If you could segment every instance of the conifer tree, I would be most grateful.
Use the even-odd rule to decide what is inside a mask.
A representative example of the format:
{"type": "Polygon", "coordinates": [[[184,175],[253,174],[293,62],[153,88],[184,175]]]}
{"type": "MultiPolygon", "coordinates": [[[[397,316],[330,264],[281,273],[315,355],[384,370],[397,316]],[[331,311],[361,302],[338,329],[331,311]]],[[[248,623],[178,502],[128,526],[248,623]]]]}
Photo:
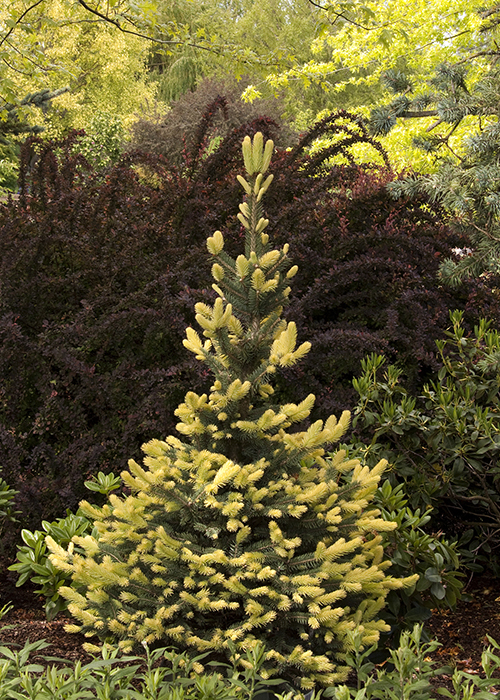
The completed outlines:
{"type": "Polygon", "coordinates": [[[20,101],[16,104],[12,103],[5,103],[2,108],[4,111],[4,119],[0,121],[0,143],[9,135],[36,134],[44,130],[44,128],[37,125],[33,126],[28,123],[25,118],[25,113],[21,110],[31,107],[36,107],[41,109],[45,113],[48,109],[53,99],[58,96],[68,91],[70,87],[65,87],[52,91],[47,88],[27,95],[20,101]]]}
{"type": "Polygon", "coordinates": [[[387,71],[383,79],[394,96],[390,103],[373,109],[370,116],[371,131],[376,135],[386,135],[400,119],[433,118],[425,132],[414,138],[414,144],[425,152],[434,154],[437,166],[435,172],[418,174],[391,183],[390,188],[394,196],[414,196],[423,192],[433,201],[441,202],[452,214],[458,226],[468,234],[471,248],[455,249],[452,256],[443,262],[440,272],[445,282],[455,286],[468,277],[478,277],[484,274],[499,276],[500,270],[500,172],[499,165],[500,139],[498,94],[500,86],[498,35],[500,24],[500,7],[495,5],[478,13],[482,21],[475,45],[470,46],[469,55],[454,64],[444,63],[437,67],[434,75],[425,87],[416,85],[409,77],[397,70],[387,71]]]}
{"type": "Polygon", "coordinates": [[[247,177],[237,176],[246,194],[238,215],[246,234],[245,252],[233,260],[224,250],[224,235],[218,230],[207,241],[217,296],[213,305],[196,304],[196,318],[204,337],[189,327],[183,344],[210,368],[215,378],[209,396],[189,392],[176,412],[183,440],[173,436],[144,444],[144,467],[132,461],[121,477],[132,493],[124,498],[112,494],[102,509],[83,502],[82,510],[95,521],[98,537],[75,537],[67,552],[49,540],[54,565],[72,574],[73,586],[60,589],[78,623],[66,629],[102,638],[116,637],[122,650],[129,651],[138,643],[173,644],[194,654],[211,651],[215,659],[239,655],[262,640],[266,645],[265,674],[285,676],[307,688],[316,683],[331,684],[346,678],[347,670],[342,658],[349,646],[348,632],[357,628],[365,645],[373,644],[387,625],[377,617],[390,590],[413,585],[415,578],[395,579],[384,573],[390,562],[385,560],[380,532],[394,528],[369,504],[386,464],[381,462],[371,469],[347,458],[342,450],[327,458],[324,451],[343,435],[349,423],[349,413],[315,422],[303,431],[290,432],[289,428],[306,420],[315,400],[311,394],[298,404],[275,405],[271,380],[278,368],[291,366],[307,353],[311,343],[296,345],[297,327],[281,317],[297,267],[291,265],[286,244],[279,250],[271,249],[261,201],[274,176],[266,176],[274,144],[258,134],[242,143],[247,177]]]}

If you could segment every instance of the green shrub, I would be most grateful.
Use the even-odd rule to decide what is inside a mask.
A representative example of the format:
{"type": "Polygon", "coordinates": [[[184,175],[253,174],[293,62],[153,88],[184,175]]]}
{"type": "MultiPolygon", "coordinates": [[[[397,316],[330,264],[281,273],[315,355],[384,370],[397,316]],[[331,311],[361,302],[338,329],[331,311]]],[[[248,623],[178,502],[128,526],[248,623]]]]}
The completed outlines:
{"type": "MultiPolygon", "coordinates": [[[[48,557],[46,538],[48,534],[60,547],[67,547],[74,536],[81,536],[89,534],[97,534],[94,530],[92,522],[79,512],[75,514],[68,510],[65,518],[60,518],[53,522],[42,521],[42,530],[30,531],[24,528],[21,532],[21,537],[25,544],[17,547],[17,562],[8,568],[19,573],[19,577],[16,583],[16,587],[21,586],[29,580],[41,587],[34,592],[46,598],[45,611],[48,620],[52,620],[60,611],[67,609],[67,602],[59,593],[59,589],[69,581],[70,576],[54,566],[48,557]]],[[[121,485],[120,479],[111,474],[105,475],[101,471],[95,479],[85,482],[85,486],[90,490],[107,496],[121,485]]],[[[0,482],[0,505],[1,501],[1,480],[0,482]]]]}
{"type": "Polygon", "coordinates": [[[51,523],[47,521],[42,522],[43,531],[37,530],[33,532],[23,528],[21,535],[24,545],[19,545],[16,554],[17,562],[8,568],[19,573],[19,577],[16,583],[17,588],[30,580],[40,587],[34,592],[45,597],[45,612],[48,620],[52,620],[60,611],[66,609],[66,601],[58,595],[60,587],[68,582],[69,576],[55,567],[48,558],[46,538],[49,533],[62,546],[67,546],[74,535],[86,534],[92,530],[92,523],[86,518],[68,512],[66,517],[55,521],[51,523]]]}
{"type": "Polygon", "coordinates": [[[85,134],[77,144],[75,151],[82,154],[86,159],[94,168],[99,169],[105,168],[117,162],[123,150],[124,130],[121,120],[117,117],[105,112],[97,111],[91,120],[85,134]]]}
{"type": "Polygon", "coordinates": [[[3,154],[1,144],[0,147],[0,194],[5,194],[15,191],[17,185],[18,169],[17,163],[8,158],[2,157],[3,154]]]}
{"type": "Polygon", "coordinates": [[[18,492],[10,487],[4,479],[0,477],[0,537],[2,536],[6,523],[9,522],[14,523],[17,519],[18,512],[14,510],[14,497],[18,492]]]}
{"type": "Polygon", "coordinates": [[[442,364],[435,380],[425,385],[421,396],[412,396],[400,383],[402,371],[391,365],[385,367],[383,357],[373,355],[364,361],[362,377],[353,381],[360,398],[355,413],[356,436],[359,441],[358,448],[370,464],[384,457],[391,464],[391,483],[403,483],[411,506],[424,512],[431,507],[431,526],[460,537],[459,545],[470,567],[476,569],[487,560],[494,564],[495,552],[500,544],[500,397],[500,336],[485,320],[481,321],[471,336],[467,336],[462,326],[462,313],[457,311],[451,314],[453,329],[447,333],[448,339],[436,342],[442,364]]]}
{"type": "Polygon", "coordinates": [[[204,338],[189,327],[184,344],[214,374],[210,395],[188,392],[176,412],[184,442],[172,436],[144,444],[144,468],[132,460],[122,478],[133,494],[123,499],[113,495],[101,509],[82,502],[81,511],[94,521],[100,537],[75,537],[66,550],[47,537],[53,564],[72,576],[73,585],[59,589],[78,623],[66,629],[102,638],[115,637],[127,653],[140,643],[159,644],[168,641],[191,653],[210,652],[216,661],[267,644],[262,674],[283,676],[305,688],[342,681],[348,672],[343,660],[348,647],[348,632],[357,628],[364,644],[373,644],[388,626],[378,617],[390,590],[414,584],[417,576],[397,579],[383,573],[390,564],[384,557],[380,532],[394,529],[395,525],[382,519],[370,503],[386,463],[382,461],[371,469],[347,458],[342,450],[329,460],[324,459],[325,448],[336,442],[348,427],[349,414],[316,421],[304,432],[287,430],[308,418],[315,397],[311,394],[299,404],[275,404],[271,381],[277,368],[295,365],[310,348],[308,341],[297,347],[296,324],[282,319],[296,267],[290,267],[287,243],[278,251],[270,248],[261,200],[273,177],[264,178],[274,145],[257,132],[253,141],[247,136],[242,144],[247,177],[237,176],[247,195],[237,215],[246,233],[245,252],[232,259],[224,249],[224,237],[219,230],[207,239],[216,296],[213,306],[200,302],[195,307],[204,338]]]}
{"type": "Polygon", "coordinates": [[[463,585],[459,569],[461,565],[456,541],[451,543],[439,533],[428,532],[427,527],[431,519],[431,510],[412,510],[408,505],[408,497],[403,484],[393,487],[389,481],[385,480],[382,486],[378,488],[374,498],[374,504],[380,509],[382,517],[390,522],[396,522],[397,528],[383,534],[384,550],[391,563],[388,573],[398,577],[417,573],[419,578],[414,587],[392,591],[388,595],[384,618],[391,626],[391,631],[399,634],[402,630],[412,628],[414,623],[430,619],[432,609],[447,607],[454,609],[463,585]]]}
{"type": "MultiPolygon", "coordinates": [[[[11,523],[16,522],[16,515],[18,514],[14,509],[13,500],[17,492],[9,486],[5,480],[0,477],[0,547],[3,551],[3,542],[1,541],[6,523],[11,522],[11,523]]],[[[0,600],[0,619],[13,608],[9,603],[4,603],[0,600]]]]}
{"type": "Polygon", "coordinates": [[[500,651],[500,646],[491,637],[487,637],[490,646],[483,652],[481,662],[483,673],[479,675],[448,667],[435,668],[435,662],[428,656],[442,645],[435,641],[427,642],[423,641],[423,627],[417,624],[412,631],[403,632],[399,648],[392,650],[390,656],[393,667],[381,668],[376,669],[370,658],[376,647],[364,651],[355,632],[352,636],[353,651],[347,658],[348,665],[356,672],[357,687],[340,686],[328,689],[324,694],[337,700],[430,700],[438,695],[457,700],[494,700],[497,696],[496,686],[499,680],[493,676],[500,667],[500,658],[495,652],[500,651]],[[452,675],[453,693],[441,683],[439,677],[452,675]]]}

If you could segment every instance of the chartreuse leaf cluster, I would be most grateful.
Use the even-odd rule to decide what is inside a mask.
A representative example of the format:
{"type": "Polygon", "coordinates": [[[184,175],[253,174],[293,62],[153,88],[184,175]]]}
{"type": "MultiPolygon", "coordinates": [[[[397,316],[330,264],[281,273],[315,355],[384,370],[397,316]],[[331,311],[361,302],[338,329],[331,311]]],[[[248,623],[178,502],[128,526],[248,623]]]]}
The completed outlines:
{"type": "Polygon", "coordinates": [[[191,654],[210,653],[215,660],[240,657],[264,642],[266,647],[262,673],[265,677],[284,676],[305,688],[336,683],[348,675],[344,657],[349,648],[349,633],[357,628],[364,646],[376,643],[380,632],[389,628],[379,617],[389,591],[414,584],[417,577],[394,578],[384,573],[390,562],[384,558],[381,532],[394,529],[395,524],[384,520],[370,503],[386,464],[384,460],[370,468],[338,451],[327,461],[324,451],[343,435],[349,424],[349,412],[312,423],[306,430],[289,430],[307,418],[315,400],[311,394],[298,404],[274,404],[272,381],[278,367],[292,366],[308,352],[310,343],[297,344],[296,324],[281,317],[297,267],[291,265],[286,244],[280,249],[271,248],[261,201],[273,178],[267,173],[274,145],[259,134],[242,142],[246,174],[238,178],[246,194],[238,215],[246,236],[245,250],[234,259],[225,252],[223,234],[219,230],[207,239],[216,296],[213,304],[196,304],[196,318],[202,334],[189,327],[184,344],[215,376],[209,394],[188,393],[177,410],[179,438],[172,435],[145,443],[143,466],[131,460],[121,478],[132,493],[126,497],[111,496],[102,508],[81,503],[82,512],[94,521],[98,536],[76,536],[66,550],[47,537],[53,564],[72,576],[72,585],[59,589],[77,622],[66,629],[94,638],[115,638],[123,652],[130,652],[139,644],[172,644],[191,654]]]}

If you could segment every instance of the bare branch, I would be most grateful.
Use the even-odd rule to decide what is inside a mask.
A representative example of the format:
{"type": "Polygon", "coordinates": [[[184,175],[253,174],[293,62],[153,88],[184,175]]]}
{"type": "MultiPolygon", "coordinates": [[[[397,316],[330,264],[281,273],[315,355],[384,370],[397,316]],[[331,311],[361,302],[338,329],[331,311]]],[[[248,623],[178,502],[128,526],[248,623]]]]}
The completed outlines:
{"type": "Polygon", "coordinates": [[[30,77],[30,74],[17,68],[6,60],[5,58],[2,58],[2,62],[10,69],[15,72],[25,76],[30,77]]]}
{"type": "Polygon", "coordinates": [[[38,69],[44,72],[48,72],[48,68],[38,63],[25,53],[21,51],[9,41],[7,43],[12,50],[16,53],[20,55],[23,59],[27,60],[31,63],[38,69]]]}
{"type": "Polygon", "coordinates": [[[499,12],[500,12],[500,5],[496,5],[488,10],[484,10],[481,12],[481,16],[484,20],[485,19],[490,16],[499,12]]]}
{"type": "MultiPolygon", "coordinates": [[[[373,31],[385,27],[389,26],[393,23],[388,23],[381,25],[376,25],[372,27],[365,26],[351,18],[347,16],[342,12],[333,12],[335,19],[330,24],[334,25],[336,20],[341,18],[346,22],[366,31],[373,31]]],[[[309,3],[315,7],[324,11],[327,12],[332,8],[329,7],[323,7],[322,5],[318,4],[312,0],[308,0],[309,3]]]]}
{"type": "Polygon", "coordinates": [[[500,50],[498,49],[494,51],[483,51],[477,52],[473,54],[468,55],[464,58],[458,61],[453,65],[460,65],[469,62],[473,59],[484,56],[500,56],[500,50]]]}
{"type": "Polygon", "coordinates": [[[405,118],[415,118],[428,117],[437,116],[438,113],[437,110],[424,110],[420,111],[410,111],[404,112],[401,116],[405,118]]]}
{"type": "MultiPolygon", "coordinates": [[[[92,8],[83,0],[77,0],[78,3],[88,12],[98,17],[103,21],[116,27],[120,32],[138,37],[151,42],[163,45],[177,45],[181,44],[220,55],[222,54],[222,50],[218,47],[204,45],[191,42],[184,42],[178,39],[174,39],[170,40],[157,38],[146,34],[128,29],[122,26],[119,21],[103,14],[97,10],[92,8]]],[[[127,21],[134,26],[131,20],[127,18],[127,21]]]]}

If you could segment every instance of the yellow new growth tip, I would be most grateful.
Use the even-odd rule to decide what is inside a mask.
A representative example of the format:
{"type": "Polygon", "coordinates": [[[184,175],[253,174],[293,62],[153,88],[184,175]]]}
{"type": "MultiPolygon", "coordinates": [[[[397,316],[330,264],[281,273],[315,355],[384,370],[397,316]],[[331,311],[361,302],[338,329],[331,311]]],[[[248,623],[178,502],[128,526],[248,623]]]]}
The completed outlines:
{"type": "Polygon", "coordinates": [[[249,262],[244,255],[240,254],[236,260],[236,271],[240,278],[243,279],[247,276],[250,267],[249,262]]]}
{"type": "Polygon", "coordinates": [[[207,239],[207,248],[209,252],[213,255],[218,255],[222,250],[224,246],[224,240],[221,232],[218,230],[212,236],[207,239]]]}
{"type": "Polygon", "coordinates": [[[252,142],[250,136],[246,135],[244,139],[242,145],[242,150],[244,161],[244,165],[248,175],[252,175],[255,171],[252,154],[252,142]]]}
{"type": "Polygon", "coordinates": [[[250,186],[248,182],[241,175],[237,175],[237,179],[244,189],[246,194],[250,195],[252,191],[250,186]]]}
{"type": "MultiPolygon", "coordinates": [[[[248,175],[251,176],[257,173],[265,173],[269,166],[272,155],[274,144],[272,140],[267,140],[264,148],[263,139],[263,133],[257,132],[254,137],[253,142],[249,136],[246,136],[243,141],[242,148],[245,168],[248,175]]],[[[245,191],[247,191],[244,183],[242,182],[243,178],[237,180],[245,187],[245,191]]]]}

